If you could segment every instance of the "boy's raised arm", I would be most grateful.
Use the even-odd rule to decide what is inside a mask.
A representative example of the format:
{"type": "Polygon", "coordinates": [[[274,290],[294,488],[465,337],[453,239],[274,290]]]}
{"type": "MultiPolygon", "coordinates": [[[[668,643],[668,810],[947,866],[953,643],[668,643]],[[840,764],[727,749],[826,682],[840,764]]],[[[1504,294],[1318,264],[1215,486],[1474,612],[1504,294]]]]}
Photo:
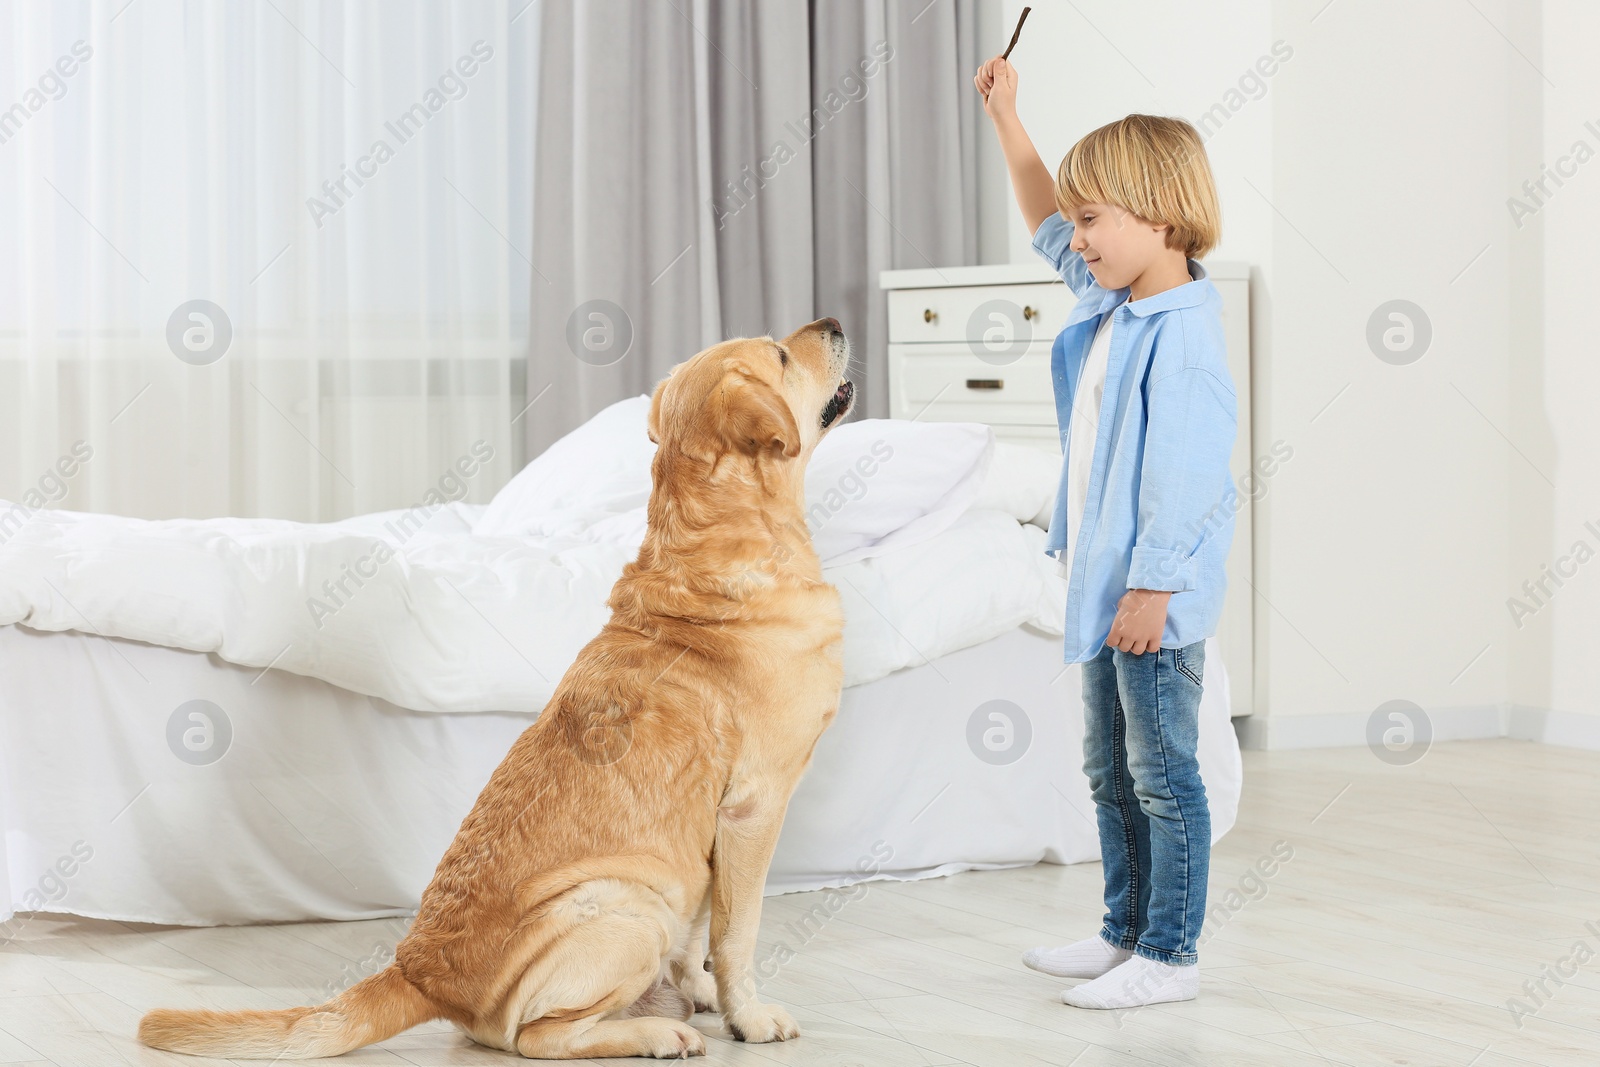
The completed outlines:
{"type": "Polygon", "coordinates": [[[1008,168],[1015,195],[1031,236],[1036,233],[1041,223],[1057,211],[1054,193],[1055,182],[1021,124],[1015,110],[1017,79],[1015,68],[1006,60],[996,56],[981,66],[974,78],[975,87],[985,96],[984,108],[994,125],[1008,168]]]}
{"type": "Polygon", "coordinates": [[[1081,255],[1070,249],[1074,226],[1059,215],[1055,198],[1055,180],[1043,162],[1017,116],[1015,109],[1017,78],[1015,68],[1006,60],[997,56],[982,65],[975,76],[974,85],[984,96],[984,108],[993,123],[1007,164],[1014,193],[1036,250],[1054,266],[1072,292],[1081,296],[1094,281],[1081,255]]]}

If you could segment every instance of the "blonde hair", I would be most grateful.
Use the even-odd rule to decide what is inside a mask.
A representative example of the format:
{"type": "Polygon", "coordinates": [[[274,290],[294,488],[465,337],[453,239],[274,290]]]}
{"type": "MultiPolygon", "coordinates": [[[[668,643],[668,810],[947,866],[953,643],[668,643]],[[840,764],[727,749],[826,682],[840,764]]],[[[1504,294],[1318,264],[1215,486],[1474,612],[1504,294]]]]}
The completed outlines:
{"type": "Polygon", "coordinates": [[[1084,135],[1063,158],[1058,170],[1055,197],[1062,215],[1089,202],[1119,206],[1148,222],[1171,225],[1164,242],[1168,248],[1182,249],[1186,257],[1200,259],[1220,241],[1220,212],[1206,150],[1195,126],[1183,119],[1134,113],[1084,135]]]}

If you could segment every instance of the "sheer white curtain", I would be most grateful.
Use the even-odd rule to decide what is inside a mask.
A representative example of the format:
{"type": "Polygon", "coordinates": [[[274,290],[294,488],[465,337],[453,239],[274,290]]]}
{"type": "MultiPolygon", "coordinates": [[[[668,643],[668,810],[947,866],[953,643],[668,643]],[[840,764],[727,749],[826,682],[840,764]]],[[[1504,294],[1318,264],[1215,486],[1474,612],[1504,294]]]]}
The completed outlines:
{"type": "Polygon", "coordinates": [[[270,516],[317,522],[424,501],[429,492],[484,501],[523,461],[521,414],[530,286],[532,131],[538,23],[521,1],[447,4],[413,0],[339,4],[309,0],[111,0],[105,3],[0,3],[0,498],[21,504],[153,517],[270,516]]]}

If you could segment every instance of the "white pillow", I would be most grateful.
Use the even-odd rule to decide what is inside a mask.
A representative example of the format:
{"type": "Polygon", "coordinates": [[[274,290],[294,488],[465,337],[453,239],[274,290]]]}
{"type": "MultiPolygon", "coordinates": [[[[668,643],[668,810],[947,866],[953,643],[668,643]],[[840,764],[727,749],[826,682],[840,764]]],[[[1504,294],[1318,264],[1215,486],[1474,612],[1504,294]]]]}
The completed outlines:
{"type": "Polygon", "coordinates": [[[806,472],[807,520],[819,558],[828,566],[856,561],[930,538],[944,531],[973,504],[984,482],[995,445],[992,428],[980,423],[924,422],[901,419],[864,419],[837,426],[818,444],[806,472]]]}
{"type": "MultiPolygon", "coordinates": [[[[993,431],[985,424],[868,419],[836,426],[817,446],[806,472],[807,519],[818,555],[826,566],[851,562],[933,537],[947,528],[974,503],[984,485],[994,447],[993,431]]],[[[493,537],[555,537],[628,543],[642,540],[651,481],[650,466],[656,448],[645,432],[651,396],[644,394],[612,404],[548,447],[499,491],[474,524],[474,535],[493,537]]]]}
{"type": "Polygon", "coordinates": [[[646,434],[651,395],[643,394],[613,403],[545,449],[501,488],[472,527],[474,535],[494,537],[575,537],[585,540],[618,540],[614,535],[636,526],[642,540],[645,508],[651,487],[651,463],[657,446],[646,434]]]}
{"type": "Polygon", "coordinates": [[[996,440],[993,457],[986,478],[972,507],[1001,510],[1023,523],[1029,523],[1048,529],[1062,472],[1062,456],[1038,447],[996,440]]]}

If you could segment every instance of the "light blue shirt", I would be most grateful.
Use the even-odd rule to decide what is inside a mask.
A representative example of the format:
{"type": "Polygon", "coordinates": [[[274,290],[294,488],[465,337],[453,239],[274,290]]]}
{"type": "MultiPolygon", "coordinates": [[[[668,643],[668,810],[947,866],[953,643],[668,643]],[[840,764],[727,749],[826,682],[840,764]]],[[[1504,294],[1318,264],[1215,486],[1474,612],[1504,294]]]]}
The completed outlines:
{"type": "MultiPolygon", "coordinates": [[[[1112,315],[1110,350],[1085,506],[1068,585],[1065,626],[1065,663],[1088,661],[1104,647],[1120,598],[1131,588],[1171,591],[1161,647],[1182,647],[1215,634],[1226,585],[1225,566],[1240,501],[1228,468],[1237,425],[1235,388],[1228,367],[1219,294],[1200,262],[1187,259],[1191,281],[1143,299],[1130,301],[1128,287],[1109,292],[1095,282],[1081,255],[1069,249],[1075,227],[1056,212],[1043,221],[1033,238],[1033,248],[1055,267],[1078,300],[1052,347],[1051,370],[1062,448],[1066,451],[1074,391],[1089,348],[1103,316],[1112,315]]],[[[1059,560],[1066,545],[1066,455],[1045,551],[1059,560]]]]}

